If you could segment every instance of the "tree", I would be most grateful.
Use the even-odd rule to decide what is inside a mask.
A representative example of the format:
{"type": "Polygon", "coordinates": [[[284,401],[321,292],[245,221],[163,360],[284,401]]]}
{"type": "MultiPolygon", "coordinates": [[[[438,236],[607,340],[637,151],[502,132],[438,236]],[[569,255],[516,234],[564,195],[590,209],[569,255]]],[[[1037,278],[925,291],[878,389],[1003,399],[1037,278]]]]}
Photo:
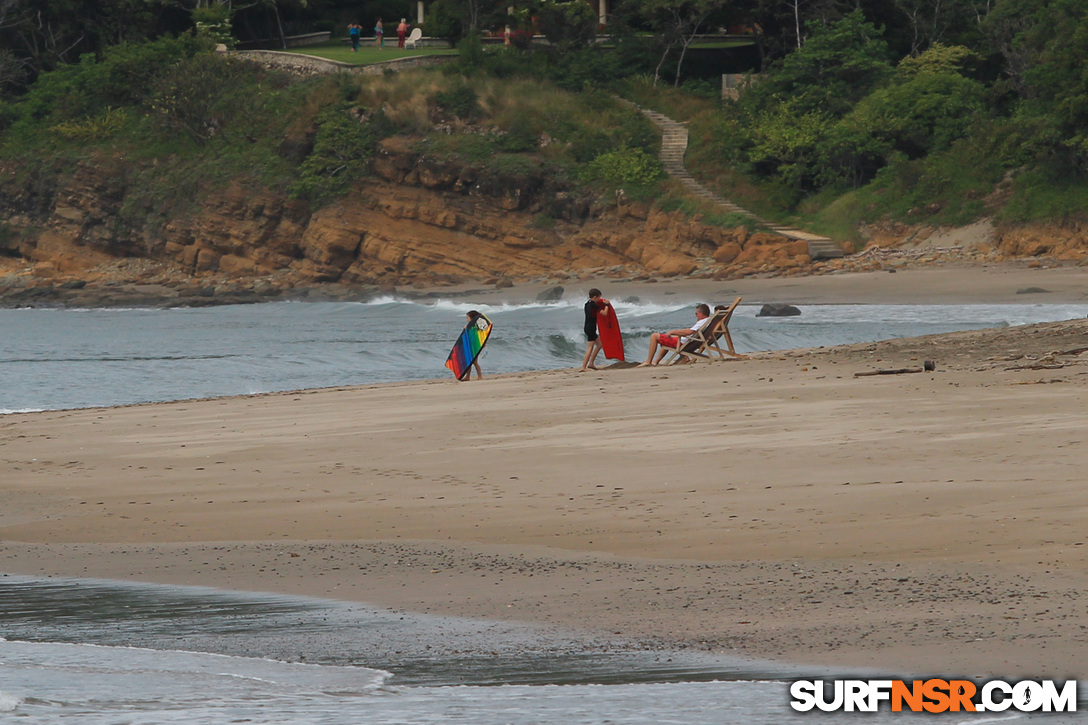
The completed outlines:
{"type": "Polygon", "coordinates": [[[16,61],[32,76],[61,64],[75,62],[84,53],[100,53],[105,46],[127,42],[141,42],[155,36],[159,20],[146,0],[114,0],[108,3],[97,0],[0,0],[0,47],[10,50],[16,61]]]}
{"type": "Polygon", "coordinates": [[[237,3],[232,0],[158,0],[164,4],[173,5],[184,8],[191,12],[206,9],[217,9],[225,11],[231,14],[238,11],[243,10],[258,4],[262,0],[245,0],[237,3]]]}
{"type": "Polygon", "coordinates": [[[536,24],[541,33],[547,37],[549,43],[563,51],[579,47],[584,47],[593,41],[596,35],[597,15],[586,0],[544,0],[536,7],[536,24]]]}
{"type": "Polygon", "coordinates": [[[894,0],[894,4],[908,19],[912,34],[910,51],[911,55],[916,55],[933,44],[943,42],[954,29],[969,22],[971,15],[982,12],[982,8],[975,5],[974,0],[894,0]]]}
{"type": "MultiPolygon", "coordinates": [[[[503,3],[498,0],[436,0],[435,6],[440,7],[441,14],[458,18],[462,26],[462,36],[474,35],[480,27],[487,27],[493,24],[505,24],[507,3],[503,3]]],[[[438,12],[432,8],[432,13],[438,12]]]]}
{"type": "Polygon", "coordinates": [[[791,98],[798,116],[817,111],[834,116],[842,116],[892,72],[887,47],[879,29],[866,20],[860,10],[855,10],[837,22],[825,27],[809,25],[810,37],[804,45],[775,64],[760,83],[754,85],[746,96],[748,103],[758,105],[777,105],[777,98],[791,98]]]}
{"type": "MultiPolygon", "coordinates": [[[[236,14],[254,7],[264,7],[272,10],[282,47],[287,47],[279,10],[281,5],[286,4],[284,0],[149,0],[163,5],[181,8],[187,11],[192,18],[198,32],[208,36],[217,42],[231,43],[231,23],[236,14]]],[[[303,7],[308,6],[308,0],[290,0],[293,4],[303,7]]]]}
{"type": "Polygon", "coordinates": [[[697,34],[711,16],[725,7],[729,0],[641,0],[640,10],[642,15],[654,29],[661,34],[662,51],[654,71],[654,86],[658,83],[663,65],[674,48],[680,47],[680,54],[673,84],[678,86],[684,58],[689,47],[697,34]]]}
{"type": "MultiPolygon", "coordinates": [[[[1028,97],[1030,85],[1025,76],[1031,67],[1037,64],[1056,34],[1060,34],[1069,29],[1063,25],[1069,21],[1069,14],[1063,7],[1069,4],[1046,0],[998,0],[983,22],[983,27],[991,45],[1005,60],[1004,70],[1014,88],[1021,97],[1028,97]]],[[[1077,7],[1075,2],[1067,9],[1075,15],[1077,7]]]]}
{"type": "Polygon", "coordinates": [[[1068,162],[1079,173],[1088,173],[1088,10],[1080,0],[1052,0],[1041,6],[1034,16],[1034,21],[1017,35],[1012,47],[1026,50],[1027,67],[1023,72],[1023,87],[1026,98],[1020,112],[1020,117],[1035,128],[1033,142],[1043,154],[1068,162]]]}
{"type": "Polygon", "coordinates": [[[870,178],[882,162],[887,143],[874,137],[871,128],[848,116],[855,106],[893,74],[881,32],[864,18],[860,10],[856,10],[826,27],[815,21],[807,25],[808,37],[802,46],[774,64],[761,80],[745,91],[732,112],[735,116],[732,131],[739,137],[728,153],[758,175],[775,178],[794,194],[801,194],[831,183],[860,183],[870,178]]]}
{"type": "Polygon", "coordinates": [[[12,51],[5,49],[0,51],[0,100],[22,86],[28,75],[25,62],[17,57],[12,51]]]}
{"type": "Polygon", "coordinates": [[[814,29],[827,27],[839,21],[852,10],[863,9],[866,17],[883,17],[882,12],[887,0],[732,0],[730,4],[731,13],[752,29],[762,60],[761,69],[765,69],[770,63],[803,46],[814,29]]]}
{"type": "Polygon", "coordinates": [[[183,60],[168,69],[153,82],[152,89],[151,108],[153,121],[162,128],[172,132],[184,134],[198,144],[204,144],[217,136],[230,133],[234,122],[253,113],[252,101],[232,92],[241,79],[260,72],[251,64],[215,53],[204,52],[183,60]]]}
{"type": "Polygon", "coordinates": [[[948,47],[937,44],[917,57],[907,57],[900,62],[893,82],[875,91],[860,102],[849,116],[859,135],[867,135],[886,142],[890,150],[903,154],[908,159],[920,158],[934,150],[946,150],[955,141],[966,136],[971,123],[982,108],[984,89],[980,83],[962,74],[963,67],[979,59],[969,50],[961,46],[948,47]]]}

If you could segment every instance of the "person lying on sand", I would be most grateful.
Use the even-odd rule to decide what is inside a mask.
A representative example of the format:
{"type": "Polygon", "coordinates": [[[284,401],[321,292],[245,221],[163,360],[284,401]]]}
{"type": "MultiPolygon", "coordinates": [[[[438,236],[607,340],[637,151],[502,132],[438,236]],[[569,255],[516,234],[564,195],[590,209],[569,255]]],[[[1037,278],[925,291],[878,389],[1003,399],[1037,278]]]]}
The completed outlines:
{"type": "Polygon", "coordinates": [[[645,361],[637,367],[641,367],[657,365],[664,357],[670,349],[677,349],[688,341],[688,336],[693,335],[706,325],[710,317],[710,308],[706,303],[701,303],[694,308],[697,321],[691,328],[671,330],[666,333],[653,333],[650,338],[650,345],[648,355],[645,361]]]}

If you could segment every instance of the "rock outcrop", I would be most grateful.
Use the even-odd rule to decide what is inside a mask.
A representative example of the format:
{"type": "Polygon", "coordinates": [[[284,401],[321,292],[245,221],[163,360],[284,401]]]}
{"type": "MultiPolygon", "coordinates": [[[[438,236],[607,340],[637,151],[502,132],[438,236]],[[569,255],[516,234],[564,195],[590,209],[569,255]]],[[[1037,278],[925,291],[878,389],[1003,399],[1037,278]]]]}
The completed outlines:
{"type": "Polygon", "coordinates": [[[1074,262],[1083,262],[1088,259],[1088,230],[1078,223],[1072,223],[1068,225],[1044,224],[1040,225],[1020,226],[1004,230],[996,237],[996,246],[1003,258],[1045,257],[1059,261],[1074,262]]]}
{"type": "Polygon", "coordinates": [[[798,270],[810,265],[802,244],[771,234],[750,234],[746,228],[723,229],[621,198],[607,203],[583,197],[537,169],[502,172],[418,154],[402,139],[390,139],[375,156],[372,175],[360,179],[348,195],[319,210],[267,190],[234,185],[204,200],[196,211],[160,223],[133,226],[120,223],[120,211],[126,200],[126,161],[114,158],[83,162],[49,188],[29,188],[17,182],[16,168],[0,168],[0,298],[10,304],[38,303],[51,299],[70,304],[152,298],[157,287],[166,304],[194,304],[317,293],[336,296],[363,295],[398,286],[435,286],[488,279],[557,281],[582,276],[638,277],[692,275],[721,277],[798,270]]]}
{"type": "Polygon", "coordinates": [[[85,161],[60,176],[25,183],[14,166],[0,166],[0,304],[145,304],[196,305],[283,298],[361,298],[407,286],[434,287],[471,282],[508,286],[517,280],[557,284],[570,279],[597,277],[633,279],[691,275],[726,280],[752,275],[777,276],[874,269],[909,263],[938,263],[946,259],[992,259],[1046,256],[1055,260],[1080,261],[1088,258],[1088,233],[1078,227],[1036,227],[987,231],[985,243],[944,242],[944,232],[893,225],[872,230],[874,243],[865,253],[839,260],[813,262],[804,243],[747,228],[723,229],[677,213],[666,213],[620,194],[609,200],[586,198],[529,162],[511,171],[431,157],[414,151],[409,139],[386,140],[373,159],[371,175],[359,179],[349,194],[319,210],[273,191],[234,185],[203,200],[190,211],[166,221],[124,222],[139,215],[121,213],[130,199],[131,162],[114,156],[85,161]]]}

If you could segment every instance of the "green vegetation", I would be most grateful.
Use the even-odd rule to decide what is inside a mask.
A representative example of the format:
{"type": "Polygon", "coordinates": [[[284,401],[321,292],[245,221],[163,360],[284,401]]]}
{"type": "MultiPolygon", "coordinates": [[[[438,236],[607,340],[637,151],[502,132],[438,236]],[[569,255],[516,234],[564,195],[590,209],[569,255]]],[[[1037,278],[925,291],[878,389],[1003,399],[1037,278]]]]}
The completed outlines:
{"type": "Polygon", "coordinates": [[[290,166],[280,153],[279,144],[288,130],[290,110],[299,105],[304,90],[282,74],[268,73],[253,64],[232,60],[207,52],[203,43],[191,38],[112,47],[100,61],[86,55],[80,63],[43,74],[19,102],[7,104],[8,127],[0,136],[0,157],[18,161],[21,175],[44,190],[54,184],[57,177],[90,160],[108,171],[123,200],[118,223],[165,219],[232,182],[261,186],[283,184],[290,166]]]}
{"type": "Polygon", "coordinates": [[[21,98],[4,105],[5,128],[0,133],[0,159],[14,160],[27,181],[45,190],[86,162],[104,171],[122,200],[116,224],[137,225],[165,222],[231,185],[278,190],[318,208],[350,190],[353,183],[366,176],[376,143],[391,136],[407,137],[417,151],[438,162],[475,166],[481,186],[502,194],[506,180],[522,179],[532,187],[547,179],[585,195],[626,184],[642,185],[661,172],[655,159],[657,138],[650,123],[635,111],[598,90],[564,91],[551,82],[524,78],[498,79],[483,75],[467,77],[436,68],[367,77],[345,74],[305,80],[209,51],[206,39],[187,37],[111,48],[99,59],[87,55],[77,64],[42,74],[21,98]],[[599,157],[619,163],[628,156],[650,165],[644,170],[580,179],[577,169],[599,157]]]}
{"type": "Polygon", "coordinates": [[[96,116],[78,120],[65,120],[53,126],[47,130],[67,140],[84,142],[99,141],[110,137],[122,130],[128,119],[128,112],[124,109],[107,108],[104,112],[96,116]]]}
{"type": "Polygon", "coordinates": [[[395,38],[382,49],[375,48],[373,39],[364,38],[360,44],[358,52],[353,52],[350,46],[340,42],[330,42],[318,45],[287,49],[287,52],[309,55],[339,62],[361,65],[377,63],[410,57],[456,55],[458,50],[450,48],[431,47],[414,49],[397,49],[395,38]]]}
{"type": "Polygon", "coordinates": [[[661,199],[658,204],[660,210],[666,212],[678,211],[698,219],[701,223],[724,228],[746,227],[751,231],[757,230],[758,226],[751,217],[738,213],[723,213],[717,210],[716,206],[699,199],[693,199],[687,196],[680,196],[670,193],[661,199]]]}
{"type": "MultiPolygon", "coordinates": [[[[631,0],[615,6],[607,46],[594,42],[595,17],[580,0],[535,0],[516,8],[470,0],[436,0],[423,31],[459,40],[456,51],[378,49],[364,39],[357,54],[341,41],[348,21],[371,22],[347,2],[308,3],[285,0],[243,7],[220,0],[182,0],[170,6],[122,0],[105,8],[91,0],[11,0],[0,8],[0,160],[13,160],[23,188],[44,191],[87,160],[116,170],[122,220],[165,219],[230,183],[277,189],[319,206],[346,192],[366,171],[376,143],[397,135],[434,161],[470,164],[485,178],[546,176],[579,193],[614,199],[614,191],[707,219],[717,217],[667,183],[656,160],[658,137],[646,118],[614,99],[617,94],[686,123],[691,137],[685,164],[701,180],[760,216],[842,237],[856,237],[858,224],[884,219],[960,225],[986,214],[1007,222],[1084,219],[1088,198],[1088,8],[1082,0],[917,0],[899,2],[815,3],[726,5],[718,0],[631,0]],[[302,52],[354,63],[447,52],[457,54],[439,70],[403,72],[365,79],[348,76],[305,81],[211,53],[213,43],[279,37],[270,17],[294,32],[328,28],[337,40],[302,52]],[[734,99],[722,100],[717,78],[688,78],[686,54],[705,30],[729,25],[753,29],[749,43],[757,43],[765,64],[734,99]],[[510,47],[480,44],[482,28],[512,28],[510,47]],[[533,30],[548,36],[547,47],[529,43],[533,30]]],[[[365,16],[400,17],[407,8],[367,6],[365,16]]]]}
{"type": "Polygon", "coordinates": [[[664,173],[659,161],[640,148],[621,148],[598,155],[584,166],[581,175],[584,180],[594,182],[602,182],[613,187],[621,187],[625,185],[633,185],[639,187],[647,187],[662,178],[664,173]]]}
{"type": "Polygon", "coordinates": [[[840,238],[858,238],[857,224],[885,219],[957,225],[988,215],[1010,222],[1046,219],[1083,219],[1088,208],[1088,147],[1084,140],[1088,91],[1079,62],[1088,46],[1088,10],[1073,2],[1047,2],[1041,6],[998,2],[982,26],[988,37],[964,33],[971,46],[934,44],[898,59],[879,38],[891,36],[856,11],[831,24],[812,26],[806,43],[777,62],[734,101],[710,101],[689,92],[663,91],[640,77],[626,81],[622,92],[629,98],[688,122],[691,138],[686,164],[695,174],[738,203],[766,217],[800,225],[840,238]],[[1061,29],[1053,34],[1045,31],[1060,18],[1061,29]]]}
{"type": "Polygon", "coordinates": [[[362,118],[351,104],[343,102],[325,107],[316,119],[317,130],[312,150],[299,167],[297,177],[290,187],[292,195],[307,198],[317,203],[328,202],[349,190],[352,181],[363,174],[371,157],[376,141],[391,130],[389,123],[380,110],[368,118],[362,118]]]}

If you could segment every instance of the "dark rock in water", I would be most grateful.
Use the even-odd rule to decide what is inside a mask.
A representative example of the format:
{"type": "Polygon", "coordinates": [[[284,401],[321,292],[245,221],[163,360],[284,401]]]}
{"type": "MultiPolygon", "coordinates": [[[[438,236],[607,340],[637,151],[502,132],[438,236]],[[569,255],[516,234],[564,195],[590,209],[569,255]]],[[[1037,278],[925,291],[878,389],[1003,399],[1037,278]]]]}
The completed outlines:
{"type": "Polygon", "coordinates": [[[624,298],[623,302],[629,304],[637,304],[641,299],[637,296],[629,296],[624,298]]]}
{"type": "Polygon", "coordinates": [[[562,299],[565,291],[562,286],[557,285],[541,292],[536,296],[536,301],[549,302],[558,301],[562,299]]]}
{"type": "Polygon", "coordinates": [[[1022,288],[1017,290],[1016,294],[1029,294],[1050,293],[1051,291],[1043,288],[1037,287],[1028,287],[1026,288],[1022,288]]]}
{"type": "Polygon", "coordinates": [[[757,317],[778,317],[797,316],[801,315],[801,310],[793,305],[777,303],[771,304],[764,304],[757,315],[757,317]]]}

